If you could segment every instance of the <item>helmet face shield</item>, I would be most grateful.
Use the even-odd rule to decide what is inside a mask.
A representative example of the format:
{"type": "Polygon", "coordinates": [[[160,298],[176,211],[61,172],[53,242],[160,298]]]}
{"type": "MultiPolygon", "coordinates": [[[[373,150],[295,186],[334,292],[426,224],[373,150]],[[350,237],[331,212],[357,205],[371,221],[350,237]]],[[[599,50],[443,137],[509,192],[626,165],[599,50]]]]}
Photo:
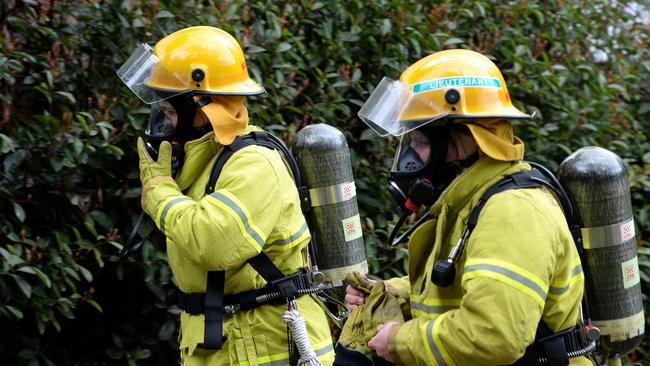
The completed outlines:
{"type": "Polygon", "coordinates": [[[153,54],[153,50],[148,44],[140,44],[133,52],[127,60],[116,72],[119,77],[131,90],[135,94],[147,104],[155,103],[172,97],[190,91],[190,86],[178,75],[168,69],[161,63],[159,58],[153,54]],[[164,78],[169,87],[164,90],[151,87],[148,83],[155,73],[159,78],[164,78]]]}
{"type": "Polygon", "coordinates": [[[400,136],[435,120],[444,117],[446,113],[429,99],[413,91],[409,86],[399,81],[384,77],[376,87],[371,95],[362,107],[358,114],[365,123],[381,136],[393,135],[400,136]],[[414,117],[412,111],[418,111],[418,115],[427,117],[422,118],[414,117]]]}

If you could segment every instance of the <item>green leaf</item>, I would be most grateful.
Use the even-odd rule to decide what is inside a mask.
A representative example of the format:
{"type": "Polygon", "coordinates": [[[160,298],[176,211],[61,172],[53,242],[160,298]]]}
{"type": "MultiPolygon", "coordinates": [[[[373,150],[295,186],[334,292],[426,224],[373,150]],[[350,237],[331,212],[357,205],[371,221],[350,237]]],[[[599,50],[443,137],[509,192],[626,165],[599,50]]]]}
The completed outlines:
{"type": "Polygon", "coordinates": [[[51,288],[51,281],[49,277],[39,269],[36,267],[27,266],[23,266],[18,269],[18,271],[19,271],[36,275],[47,288],[51,288]]]}
{"type": "Polygon", "coordinates": [[[62,268],[63,273],[64,272],[77,281],[80,281],[80,278],[76,271],[71,268],[67,266],[66,266],[62,268]]]}
{"type": "Polygon", "coordinates": [[[84,267],[80,265],[76,265],[77,270],[81,273],[85,280],[90,283],[93,279],[93,276],[91,272],[89,271],[84,267]]]}
{"type": "Polygon", "coordinates": [[[58,95],[59,95],[63,97],[73,104],[76,104],[76,100],[73,94],[63,91],[58,91],[53,94],[58,95]]]}
{"type": "Polygon", "coordinates": [[[103,310],[101,306],[95,301],[91,299],[85,299],[84,301],[94,307],[99,313],[103,313],[103,310]]]}
{"type": "Polygon", "coordinates": [[[32,288],[30,284],[20,276],[11,274],[12,277],[20,289],[27,298],[31,298],[32,290],[32,288]]]}
{"type": "Polygon", "coordinates": [[[462,39],[458,38],[453,38],[453,37],[448,39],[442,44],[445,46],[455,46],[460,44],[464,44],[466,42],[462,39]]]}
{"type": "Polygon", "coordinates": [[[26,218],[26,214],[22,206],[15,202],[13,202],[14,213],[20,222],[24,222],[25,218],[26,218]]]}
{"type": "Polygon", "coordinates": [[[164,341],[172,339],[174,332],[175,334],[176,326],[176,322],[174,321],[167,321],[160,329],[158,333],[158,336],[159,340],[164,341]]]}
{"type": "Polygon", "coordinates": [[[18,319],[23,319],[23,314],[21,310],[15,307],[7,305],[1,306],[7,310],[18,319]]]}
{"type": "Polygon", "coordinates": [[[174,18],[174,15],[170,12],[166,10],[160,10],[155,16],[155,18],[161,19],[166,18],[174,18]]]}
{"type": "Polygon", "coordinates": [[[94,210],[89,213],[89,214],[93,219],[96,222],[104,228],[109,230],[113,228],[113,222],[110,217],[103,212],[102,211],[94,210]]]}
{"type": "Polygon", "coordinates": [[[151,355],[151,351],[148,349],[138,349],[135,355],[136,359],[146,359],[150,357],[151,355]]]}
{"type": "Polygon", "coordinates": [[[122,359],[124,355],[124,352],[114,348],[110,348],[106,350],[106,354],[111,358],[117,360],[122,359]]]}
{"type": "Polygon", "coordinates": [[[246,54],[252,54],[261,53],[266,51],[266,49],[255,45],[249,45],[246,49],[246,54]]]}
{"type": "Polygon", "coordinates": [[[11,138],[5,135],[0,133],[0,152],[1,154],[5,154],[9,152],[13,152],[18,146],[15,141],[11,138]]]}
{"type": "Polygon", "coordinates": [[[283,42],[277,47],[276,52],[280,53],[285,52],[291,49],[292,48],[291,44],[290,44],[286,42],[283,42]]]}

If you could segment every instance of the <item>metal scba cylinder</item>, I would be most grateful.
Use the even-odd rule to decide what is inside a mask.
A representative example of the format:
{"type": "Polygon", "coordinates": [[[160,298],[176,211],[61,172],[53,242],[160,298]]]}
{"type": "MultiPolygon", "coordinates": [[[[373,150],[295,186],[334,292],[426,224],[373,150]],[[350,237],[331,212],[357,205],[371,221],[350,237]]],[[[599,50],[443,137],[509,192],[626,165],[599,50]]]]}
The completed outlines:
{"type": "Polygon", "coordinates": [[[586,147],[578,150],[565,159],[561,164],[558,175],[562,185],[568,189],[581,218],[581,231],[585,252],[582,265],[586,275],[586,289],[590,315],[594,325],[600,329],[600,351],[608,357],[617,358],[631,351],[640,344],[644,333],[644,315],[637,255],[637,247],[627,171],[622,161],[616,154],[599,147],[586,147]]]}
{"type": "Polygon", "coordinates": [[[349,272],[356,271],[366,274],[368,270],[364,245],[349,151],[345,136],[337,129],[326,124],[316,124],[307,126],[298,132],[292,146],[292,151],[298,163],[303,183],[309,190],[311,207],[307,214],[307,219],[315,248],[317,265],[328,281],[334,286],[341,286],[345,277],[349,272]]]}

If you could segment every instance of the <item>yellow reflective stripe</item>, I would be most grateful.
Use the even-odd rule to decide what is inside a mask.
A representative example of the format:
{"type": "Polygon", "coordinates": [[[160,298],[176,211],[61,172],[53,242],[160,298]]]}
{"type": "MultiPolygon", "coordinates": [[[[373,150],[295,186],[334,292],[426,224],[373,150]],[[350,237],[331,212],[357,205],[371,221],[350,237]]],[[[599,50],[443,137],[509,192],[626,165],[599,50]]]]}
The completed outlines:
{"type": "Polygon", "coordinates": [[[442,321],[446,314],[443,314],[427,322],[426,325],[421,327],[422,337],[426,342],[427,347],[425,348],[430,361],[432,361],[432,365],[445,366],[450,366],[455,365],[448,352],[442,344],[438,334],[439,328],[442,321]]]}
{"type": "Polygon", "coordinates": [[[452,299],[430,298],[424,298],[423,300],[421,295],[411,295],[411,310],[414,316],[423,316],[431,318],[447,311],[459,308],[461,303],[461,299],[452,299]]]}
{"type": "Polygon", "coordinates": [[[243,204],[242,204],[232,195],[224,191],[220,191],[218,192],[214,192],[207,196],[214,199],[216,204],[223,209],[231,213],[231,215],[235,220],[244,236],[251,244],[260,248],[264,247],[264,240],[260,234],[262,231],[256,227],[252,220],[250,214],[243,204]]]}
{"type": "Polygon", "coordinates": [[[307,235],[304,234],[309,234],[308,227],[305,221],[303,224],[295,233],[284,239],[276,240],[266,245],[265,244],[265,248],[274,247],[278,247],[282,246],[282,249],[286,249],[290,248],[295,244],[301,242],[303,238],[307,235]]]}
{"type": "Polygon", "coordinates": [[[177,204],[183,202],[194,202],[191,198],[182,196],[184,197],[180,197],[168,199],[166,203],[160,206],[159,211],[157,214],[160,229],[163,234],[165,234],[166,220],[170,213],[174,209],[178,208],[177,204]]]}
{"type": "MultiPolygon", "coordinates": [[[[268,356],[266,356],[257,358],[257,364],[260,366],[283,366],[289,364],[289,354],[286,352],[268,356]]],[[[330,342],[326,341],[314,347],[314,351],[316,355],[319,359],[326,360],[329,353],[335,352],[333,346],[330,342]]],[[[239,366],[246,366],[250,365],[250,361],[244,361],[239,363],[239,366]]],[[[295,352],[299,352],[296,349],[295,352]]]]}
{"type": "Polygon", "coordinates": [[[542,309],[543,309],[546,298],[548,287],[539,277],[520,267],[506,262],[488,259],[474,259],[466,262],[464,269],[463,281],[478,277],[488,277],[499,281],[509,285],[527,295],[539,304],[542,309]]]}
{"type": "Polygon", "coordinates": [[[560,299],[563,295],[567,293],[577,283],[582,283],[584,280],[584,274],[580,265],[576,266],[572,270],[570,279],[565,281],[558,281],[557,283],[561,283],[563,285],[556,285],[556,282],[549,288],[549,298],[556,300],[560,299]]]}
{"type": "Polygon", "coordinates": [[[582,268],[581,263],[579,258],[578,258],[572,262],[571,265],[572,270],[568,278],[561,279],[553,281],[550,288],[556,287],[554,288],[559,288],[564,287],[573,282],[574,282],[574,277],[581,275],[583,271],[582,268]]]}

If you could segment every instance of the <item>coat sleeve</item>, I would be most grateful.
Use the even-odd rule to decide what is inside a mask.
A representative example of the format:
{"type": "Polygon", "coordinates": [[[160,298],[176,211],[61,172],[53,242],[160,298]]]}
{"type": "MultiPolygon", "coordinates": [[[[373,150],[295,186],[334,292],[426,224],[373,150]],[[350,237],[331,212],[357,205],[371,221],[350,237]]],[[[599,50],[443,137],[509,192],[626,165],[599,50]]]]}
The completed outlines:
{"type": "Polygon", "coordinates": [[[463,295],[460,307],[441,314],[432,319],[421,317],[416,318],[401,325],[388,341],[396,352],[402,364],[411,365],[510,365],[522,356],[527,346],[533,342],[537,325],[543,312],[546,296],[555,266],[557,220],[564,220],[560,211],[551,211],[540,209],[528,193],[509,191],[492,197],[485,206],[467,246],[465,264],[462,273],[461,286],[463,295]]]}
{"type": "Polygon", "coordinates": [[[399,296],[407,300],[408,301],[410,297],[410,284],[408,275],[403,277],[397,277],[386,280],[384,282],[395,290],[399,296]]]}
{"type": "Polygon", "coordinates": [[[143,200],[145,209],[168,239],[168,245],[175,245],[184,256],[201,265],[207,270],[223,270],[241,264],[261,251],[268,236],[274,228],[281,211],[280,188],[275,167],[267,155],[260,152],[259,147],[252,146],[240,150],[230,158],[224,167],[214,192],[196,201],[182,194],[176,183],[170,180],[161,182],[149,188],[143,200]]]}

